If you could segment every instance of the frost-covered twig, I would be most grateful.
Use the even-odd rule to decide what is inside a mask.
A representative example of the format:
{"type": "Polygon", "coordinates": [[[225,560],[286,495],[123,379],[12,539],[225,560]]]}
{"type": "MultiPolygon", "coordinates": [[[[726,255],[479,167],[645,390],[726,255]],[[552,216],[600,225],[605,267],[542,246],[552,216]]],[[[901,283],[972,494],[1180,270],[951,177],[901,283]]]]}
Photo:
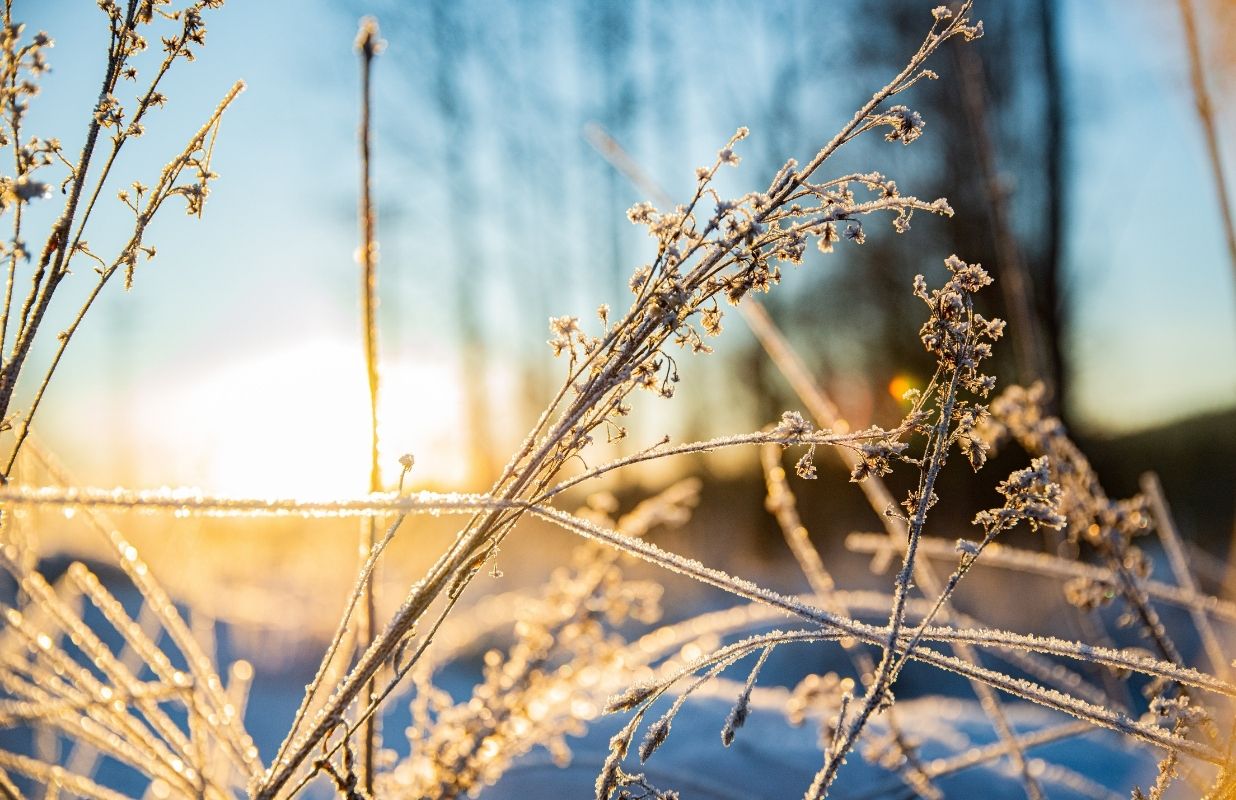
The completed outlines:
{"type": "MultiPolygon", "coordinates": [[[[361,59],[361,109],[358,135],[361,167],[359,210],[361,241],[359,256],[361,264],[361,296],[363,340],[369,404],[370,449],[368,490],[372,493],[382,491],[379,452],[378,400],[379,396],[377,301],[377,243],[375,237],[376,214],[371,194],[371,82],[372,62],[381,49],[377,23],[373,17],[364,17],[361,22],[356,47],[361,59]]],[[[366,793],[373,795],[376,751],[381,747],[380,731],[372,718],[364,723],[361,735],[361,782],[366,793]]],[[[371,644],[376,631],[376,601],[374,580],[365,580],[357,625],[358,646],[363,649],[371,644]]],[[[369,516],[361,522],[359,555],[363,573],[374,569],[367,559],[377,543],[377,520],[369,516]]],[[[372,698],[376,685],[371,681],[366,688],[366,695],[372,698]]]]}
{"type": "MultiPolygon", "coordinates": [[[[218,724],[217,747],[228,750],[242,769],[246,778],[254,778],[260,771],[257,749],[233,710],[228,713],[229,703],[211,658],[204,652],[167,593],[154,577],[149,568],[119,530],[98,510],[86,506],[83,516],[89,527],[99,535],[112,552],[117,564],[138,589],[146,603],[158,618],[170,640],[183,655],[195,688],[218,724]]],[[[72,484],[71,479],[51,455],[35,444],[28,444],[25,452],[62,485],[72,484]]]]}
{"type": "MultiPolygon", "coordinates": [[[[1163,547],[1173,574],[1179,587],[1192,598],[1202,598],[1190,567],[1157,476],[1153,473],[1147,473],[1141,476],[1140,484],[1143,494],[1147,497],[1155,522],[1155,527],[1163,547]]],[[[1221,677],[1229,678],[1231,674],[1230,664],[1223,647],[1202,603],[1195,602],[1187,605],[1190,614],[1214,671],[1221,677]]]]}
{"type": "MultiPolygon", "coordinates": [[[[1041,553],[993,542],[985,547],[982,565],[986,567],[999,567],[1021,574],[1035,574],[1067,581],[1079,579],[1099,583],[1114,584],[1118,579],[1110,570],[1104,567],[1066,559],[1047,553],[1041,553]]],[[[1142,586],[1150,597],[1190,610],[1195,609],[1219,619],[1236,623],[1236,603],[1205,594],[1197,593],[1164,582],[1147,579],[1142,586]]],[[[846,538],[846,547],[856,552],[874,554],[879,561],[901,550],[882,533],[851,533],[846,538]]],[[[956,557],[956,542],[942,537],[925,537],[920,543],[921,555],[942,560],[950,560],[956,557]]]]}
{"type": "MultiPolygon", "coordinates": [[[[34,343],[55,294],[78,255],[97,262],[98,279],[69,327],[59,334],[56,350],[27,410],[1,478],[6,481],[28,433],[30,423],[69,342],[106,282],[123,269],[126,287],[130,286],[140,254],[152,259],[156,249],[143,241],[146,229],[165,201],[174,196],[184,197],[189,214],[200,215],[214,175],[209,166],[221,114],[244,86],[237,82],[183,151],[166,165],[153,191],[138,181],[118,196],[134,213],[133,233],[110,264],[91,251],[84,237],[91,215],[124,146],[144,133],[144,116],[153,108],[163,105],[168,98],[158,89],[176,60],[193,60],[193,49],[205,43],[204,10],[222,5],[222,0],[197,0],[172,13],[129,2],[124,10],[115,0],[101,0],[100,7],[108,18],[109,42],[101,89],[91,114],[81,152],[75,164],[64,159],[58,139],[31,139],[27,145],[18,138],[22,94],[32,95],[38,91],[32,80],[14,81],[22,86],[6,105],[11,113],[5,144],[28,152],[26,157],[17,156],[18,175],[4,179],[0,213],[16,200],[14,239],[7,247],[10,260],[3,310],[0,314],[0,346],[8,331],[17,261],[29,256],[19,236],[21,204],[51,194],[51,186],[33,179],[33,169],[51,164],[53,156],[69,170],[62,187],[67,195],[62,213],[53,224],[32,269],[30,289],[17,316],[12,349],[0,368],[0,419],[9,421],[10,405],[34,343]],[[133,58],[147,47],[148,25],[166,16],[179,27],[173,36],[162,38],[164,55],[146,90],[140,94],[127,123],[125,106],[114,96],[122,79],[137,79],[133,58]],[[91,165],[99,158],[104,161],[88,190],[91,165]],[[194,183],[177,183],[186,168],[194,174],[194,183]],[[110,149],[101,143],[110,130],[110,149]]],[[[13,58],[22,26],[13,22],[6,3],[4,49],[8,65],[24,65],[27,54],[34,60],[29,66],[32,79],[47,69],[40,50],[51,45],[50,37],[40,32],[36,37],[37,51],[23,50],[22,57],[13,58]]]]}
{"type": "MultiPolygon", "coordinates": [[[[789,547],[815,595],[816,601],[831,612],[849,616],[850,611],[839,598],[833,578],[825,566],[798,514],[795,498],[781,463],[781,448],[770,444],[762,447],[760,451],[767,492],[766,507],[775,518],[789,547]]],[[[927,800],[943,797],[925,773],[919,759],[907,742],[899,724],[895,708],[889,708],[888,723],[893,744],[901,755],[906,780],[916,793],[927,800]]],[[[853,640],[845,639],[842,644],[861,677],[875,675],[875,664],[870,655],[853,640]]]]}
{"type": "MultiPolygon", "coordinates": [[[[888,627],[873,626],[837,616],[807,603],[778,593],[662,549],[651,543],[627,537],[564,512],[540,507],[531,510],[536,515],[560,525],[565,529],[619,548],[629,554],[741,597],[779,609],[788,614],[873,644],[887,642],[888,627]]],[[[1065,640],[984,629],[970,630],[936,627],[925,630],[923,640],[947,642],[954,641],[993,647],[1023,649],[1105,664],[1175,681],[1229,696],[1236,696],[1236,686],[1192,669],[1149,657],[1065,640]]],[[[1012,685],[1013,679],[971,664],[964,670],[955,666],[966,662],[941,655],[919,646],[913,652],[913,658],[948,667],[961,674],[974,676],[1001,689],[1012,685]]],[[[1068,711],[1068,695],[1055,691],[1046,705],[1068,711]]],[[[1018,695],[1037,702],[1032,682],[1017,683],[1018,695]]],[[[1069,712],[1088,720],[1087,709],[1095,705],[1079,701],[1080,705],[1069,712]]],[[[1098,723],[1111,719],[1109,713],[1092,718],[1098,723]]]]}
{"type": "MultiPolygon", "coordinates": [[[[836,405],[821,388],[760,304],[752,303],[745,307],[744,317],[767,353],[818,424],[836,430],[847,430],[848,426],[836,405]]],[[[907,541],[907,527],[903,517],[885,512],[897,507],[893,495],[878,473],[871,473],[858,485],[885,528],[888,540],[904,549],[907,541]]],[[[984,684],[972,681],[972,687],[1000,740],[1009,743],[1014,760],[1021,766],[1025,763],[1013,739],[1011,726],[996,694],[984,684]]],[[[915,563],[914,580],[927,595],[940,596],[942,586],[927,561],[920,560],[915,563]]],[[[859,467],[861,458],[849,449],[834,450],[851,472],[859,467]]],[[[958,646],[957,654],[972,661],[978,655],[965,646],[958,646]]],[[[942,614],[951,616],[956,614],[947,599],[941,608],[942,614]]]]}

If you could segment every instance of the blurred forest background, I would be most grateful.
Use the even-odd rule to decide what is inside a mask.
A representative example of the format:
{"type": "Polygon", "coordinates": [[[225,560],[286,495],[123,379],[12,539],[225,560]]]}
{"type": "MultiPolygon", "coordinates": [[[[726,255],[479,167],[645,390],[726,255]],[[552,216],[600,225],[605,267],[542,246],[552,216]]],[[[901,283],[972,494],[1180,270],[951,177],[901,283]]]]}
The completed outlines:
{"type": "MultiPolygon", "coordinates": [[[[483,488],[519,440],[564,373],[544,344],[548,316],[572,313],[590,321],[598,303],[627,307],[626,277],[650,257],[651,240],[624,213],[649,193],[602,157],[593,143],[602,130],[671,198],[686,199],[694,173],[740,124],[753,131],[721,188],[734,195],[761,187],[786,158],[810,156],[916,46],[930,2],[519,2],[314,2],[231,3],[214,15],[201,63],[181,72],[134,168],[148,172],[237,76],[250,87],[225,120],[213,164],[219,173],[204,220],[162,220],[154,235],[161,255],[126,296],[116,288],[72,348],[42,413],[42,436],[91,485],[191,485],[238,494],[352,495],[365,489],[367,425],[354,258],[357,78],[350,32],[362,12],[378,15],[388,47],[376,70],[384,470],[391,481],[399,453],[415,453],[417,486],[483,488]]],[[[854,424],[892,423],[902,410],[895,394],[928,378],[910,280],[954,252],[991,268],[1000,285],[986,310],[1010,320],[1010,338],[998,350],[1001,385],[1040,377],[1053,386],[1058,410],[1083,439],[1113,495],[1132,493],[1141,470],[1159,471],[1186,534],[1222,555],[1231,537],[1236,460],[1236,288],[1189,70],[1189,52],[1176,3],[987,0],[976,9],[988,32],[975,48],[948,48],[932,65],[943,80],[918,86],[907,101],[927,119],[926,135],[910,149],[870,139],[842,154],[834,169],[879,169],[918,197],[947,197],[957,213],[951,221],[918,217],[905,237],[872,225],[865,245],[808,257],[768,299],[770,311],[854,424]]],[[[674,401],[640,401],[627,447],[755,429],[799,404],[734,313],[713,357],[682,359],[684,389],[674,401]]],[[[105,33],[102,22],[70,0],[50,0],[22,10],[57,39],[49,79],[32,112],[31,128],[72,141],[105,33]]],[[[1233,140],[1236,3],[1196,0],[1202,62],[1222,145],[1233,140]]],[[[757,458],[744,453],[673,466],[749,487],[752,524],[761,526],[757,458]]],[[[857,493],[830,492],[828,526],[844,529],[857,493]]],[[[1236,153],[1223,151],[1229,181],[1236,153]]]]}

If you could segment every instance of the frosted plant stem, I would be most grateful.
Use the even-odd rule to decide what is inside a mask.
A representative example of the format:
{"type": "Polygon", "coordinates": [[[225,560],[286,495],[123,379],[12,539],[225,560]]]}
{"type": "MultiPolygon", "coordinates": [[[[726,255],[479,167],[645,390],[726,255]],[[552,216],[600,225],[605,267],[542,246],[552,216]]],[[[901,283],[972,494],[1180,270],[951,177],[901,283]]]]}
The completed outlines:
{"type": "MultiPolygon", "coordinates": [[[[1071,514],[1087,525],[1087,537],[1102,544],[1100,551],[1126,604],[1139,624],[1143,634],[1154,646],[1164,660],[1178,664],[1185,663],[1144,588],[1141,576],[1135,572],[1131,560],[1130,533],[1105,517],[1113,505],[1085,456],[1067,434],[1057,418],[1043,416],[1035,393],[1042,394],[1042,387],[1037,385],[1028,390],[1013,386],[997,403],[1007,407],[998,414],[1000,421],[1025,450],[1036,456],[1050,456],[1052,476],[1068,491],[1073,491],[1083,504],[1071,514]],[[1029,416],[1018,410],[1022,402],[1034,411],[1029,416]]],[[[1200,727],[1213,742],[1218,738],[1214,726],[1206,720],[1200,727]]]]}
{"type": "MultiPolygon", "coordinates": [[[[111,548],[120,567],[134,584],[157,616],[172,641],[184,656],[195,685],[212,707],[212,713],[220,720],[221,744],[231,749],[234,757],[251,779],[260,774],[257,750],[238,718],[226,714],[227,700],[211,661],[194,638],[167,593],[151,574],[149,568],[138,556],[136,550],[106,518],[92,509],[87,509],[84,515],[87,522],[111,548]]],[[[67,474],[36,442],[26,449],[56,481],[66,485],[71,483],[67,474]]]]}
{"type": "Polygon", "coordinates": [[[908,540],[902,568],[896,578],[888,626],[888,637],[884,645],[881,660],[862,700],[862,705],[833,747],[825,755],[825,766],[813,782],[806,795],[807,800],[815,800],[826,796],[839,768],[854,745],[870,717],[883,702],[890,689],[895,648],[904,618],[905,604],[910,592],[918,539],[921,535],[939,471],[943,464],[948,444],[948,431],[960,379],[960,369],[954,369],[939,414],[939,419],[928,442],[923,477],[919,484],[918,499],[910,526],[908,540]]]}
{"type": "MultiPolygon", "coordinates": [[[[100,758],[100,751],[84,742],[77,742],[66,761],[66,769],[72,773],[82,775],[92,774],[100,758]]],[[[143,656],[129,635],[129,628],[122,631],[125,635],[125,646],[118,655],[119,660],[130,672],[138,672],[143,662],[143,656]]],[[[149,604],[143,603],[137,619],[137,631],[148,641],[157,634],[159,623],[149,604]]]]}
{"type": "MultiPolygon", "coordinates": [[[[998,741],[992,744],[974,748],[958,755],[933,760],[925,770],[933,778],[941,778],[997,760],[1007,755],[1008,747],[1006,743],[998,741]]],[[[1083,721],[1072,721],[1017,736],[1018,745],[1024,750],[1092,732],[1094,728],[1090,723],[1083,721]]],[[[883,800],[900,787],[899,783],[890,781],[859,794],[850,796],[846,800],[883,800]]]]}
{"type": "MultiPolygon", "coordinates": [[[[852,616],[850,611],[838,597],[835,582],[825,566],[798,514],[794,495],[781,464],[782,450],[774,444],[761,446],[760,454],[767,487],[766,507],[774,516],[791,551],[808,581],[817,601],[828,610],[843,616],[852,616]]],[[[888,709],[888,725],[896,746],[905,760],[909,773],[906,781],[918,795],[928,799],[942,798],[942,794],[931,782],[917,756],[907,744],[898,720],[895,706],[888,709]]],[[[875,664],[870,655],[853,639],[844,639],[843,646],[860,677],[875,674],[875,664]]]]}
{"type": "MultiPolygon", "coordinates": [[[[946,582],[945,587],[939,592],[931,609],[923,618],[910,638],[909,648],[914,647],[920,641],[925,630],[936,618],[944,605],[948,603],[959,582],[972,567],[986,547],[990,545],[1000,529],[995,528],[988,530],[973,552],[963,556],[962,562],[946,582]]],[[[894,681],[907,660],[903,654],[902,658],[895,666],[893,672],[894,681]]]]}
{"type": "MultiPolygon", "coordinates": [[[[818,425],[840,431],[849,430],[836,405],[815,380],[760,304],[752,301],[740,306],[744,318],[772,360],[818,425]]],[[[892,493],[879,475],[871,475],[858,485],[884,527],[889,541],[904,549],[908,543],[906,526],[902,520],[885,512],[897,507],[892,493]]],[[[1024,755],[1012,737],[1012,730],[998,698],[985,684],[971,682],[973,688],[1000,739],[1008,743],[1016,767],[1026,776],[1024,755]]],[[[914,578],[923,591],[931,596],[940,594],[939,581],[927,563],[917,561],[914,565],[914,578]]],[[[837,449],[837,454],[849,469],[858,465],[858,455],[846,449],[837,449]]],[[[977,654],[965,647],[957,650],[959,655],[970,660],[977,660],[977,654]]],[[[947,601],[943,608],[946,618],[955,614],[947,601]]]]}
{"type": "MultiPolygon", "coordinates": [[[[113,136],[111,150],[80,215],[79,211],[90,164],[96,153],[102,117],[93,114],[77,164],[71,168],[71,188],[61,216],[54,224],[41,252],[32,277],[32,286],[23,304],[9,359],[0,368],[0,418],[6,418],[16,385],[37,332],[59,284],[70,272],[69,263],[84,245],[83,236],[92,211],[121,149],[159,95],[156,89],[190,38],[191,14],[182,16],[182,31],[175,37],[164,39],[166,55],[146,91],[139,99],[132,121],[113,136]]],[[[0,477],[0,483],[6,482],[17,454],[29,431],[29,422],[71,336],[81,322],[80,313],[70,329],[60,336],[60,346],[31,406],[8,463],[0,477]]],[[[116,89],[126,57],[122,50],[120,29],[114,26],[99,97],[100,107],[116,89]]],[[[136,222],[134,236],[137,242],[157,207],[157,191],[136,222]]],[[[137,3],[129,3],[123,26],[125,33],[136,30],[137,3]]],[[[214,118],[216,126],[218,116],[244,85],[237,83],[228,97],[216,110],[214,118]]],[[[186,151],[165,168],[163,178],[174,166],[177,175],[190,151],[186,151]]],[[[101,281],[83,306],[83,313],[91,305],[101,286],[101,281]]],[[[107,271],[107,278],[114,272],[114,268],[107,271]]]]}
{"type": "MultiPolygon", "coordinates": [[[[1070,560],[1048,553],[1036,552],[992,542],[984,550],[983,567],[999,567],[1025,574],[1035,574],[1062,580],[1085,578],[1098,582],[1116,583],[1120,580],[1113,572],[1105,567],[1070,560]]],[[[1148,596],[1186,609],[1196,609],[1207,615],[1236,624],[1236,604],[1178,586],[1154,580],[1147,580],[1141,585],[1148,596]]],[[[879,556],[896,552],[900,549],[882,533],[850,533],[846,539],[846,548],[855,552],[875,554],[879,556]]],[[[919,546],[921,555],[942,560],[951,560],[956,555],[955,542],[941,537],[924,537],[919,546]]]]}
{"type": "MultiPolygon", "coordinates": [[[[98,784],[84,777],[68,773],[58,767],[21,755],[0,751],[0,767],[32,778],[50,786],[57,784],[79,796],[91,800],[130,800],[126,796],[98,784]]],[[[14,797],[22,797],[17,793],[14,797]]]]}
{"type": "MultiPolygon", "coordinates": [[[[107,686],[62,649],[52,647],[41,652],[40,661],[46,664],[32,664],[28,668],[33,691],[24,693],[41,706],[54,702],[57,696],[66,697],[94,713],[49,718],[62,729],[71,730],[78,727],[95,735],[89,738],[105,747],[117,760],[135,767],[146,766],[152,774],[176,785],[187,780],[184,774],[175,772],[171,765],[179,760],[177,755],[138,718],[123,707],[118,709],[111,705],[107,686]],[[109,746],[105,737],[112,732],[116,733],[109,746]],[[37,685],[48,685],[51,692],[45,692],[37,685]],[[106,727],[99,725],[99,717],[106,719],[106,727]]],[[[39,647],[40,636],[47,637],[42,629],[33,629],[25,623],[20,612],[0,606],[8,628],[13,631],[32,649],[39,647]]],[[[81,651],[90,655],[94,649],[87,644],[81,651]]]]}
{"type": "MultiPolygon", "coordinates": [[[[19,578],[19,584],[35,604],[46,610],[57,624],[91,660],[94,665],[110,683],[134,698],[134,705],[143,713],[153,731],[163,738],[176,754],[182,757],[196,768],[200,768],[200,764],[193,763],[189,740],[157,703],[142,696],[141,685],[136,676],[121,663],[87,625],[59,600],[54,591],[38,572],[32,572],[19,578]]],[[[12,571],[12,564],[5,564],[12,571]]]]}
{"type": "MultiPolygon", "coordinates": [[[[9,260],[3,305],[0,311],[0,359],[1,361],[7,339],[17,267],[20,256],[19,248],[13,245],[9,260]]],[[[14,177],[23,174],[19,144],[21,140],[20,129],[22,115],[13,104],[8,109],[14,160],[14,177]]],[[[21,240],[23,204],[17,203],[14,209],[13,216],[12,241],[14,245],[21,240]]],[[[12,26],[11,2],[5,2],[4,21],[5,26],[12,26]]],[[[18,71],[15,67],[6,88],[14,89],[17,81],[18,71]]]]}
{"type": "MultiPolygon", "coordinates": [[[[773,605],[754,603],[730,608],[693,618],[690,625],[669,625],[647,635],[630,648],[633,659],[654,659],[656,653],[668,653],[705,634],[723,635],[770,624],[781,612],[773,605]]],[[[1020,649],[1004,649],[997,656],[1017,666],[1043,683],[1076,695],[1096,705],[1112,705],[1107,695],[1083,680],[1079,674],[1027,647],[1020,649]]],[[[832,593],[839,603],[864,614],[883,613],[889,607],[890,595],[873,592],[852,592],[839,590],[832,593]]],[[[907,612],[920,618],[926,613],[928,601],[924,599],[909,600],[907,612]]],[[[977,621],[957,613],[957,621],[972,628],[979,628],[977,621]]],[[[794,598],[802,603],[811,603],[814,597],[794,598]]],[[[956,638],[950,634],[951,644],[957,648],[956,638]]]]}
{"type": "MultiPolygon", "coordinates": [[[[369,492],[382,491],[379,458],[378,410],[379,384],[377,341],[377,287],[375,225],[375,211],[371,194],[371,80],[372,62],[380,48],[377,23],[371,16],[361,20],[356,46],[361,58],[361,107],[358,137],[360,150],[361,176],[359,211],[362,240],[360,254],[362,270],[362,321],[370,416],[370,441],[369,492]]],[[[364,723],[361,733],[362,746],[361,777],[365,793],[373,796],[376,749],[380,747],[379,720],[371,716],[364,723]]],[[[375,580],[369,579],[363,583],[363,601],[358,619],[358,647],[363,651],[374,639],[376,615],[375,580]]],[[[373,570],[368,561],[376,542],[376,518],[368,517],[362,521],[359,553],[362,566],[373,570]]],[[[376,686],[372,678],[365,687],[365,696],[373,698],[376,686]]]]}
{"type": "Polygon", "coordinates": [[[567,489],[625,466],[675,455],[704,453],[725,448],[748,445],[776,445],[778,450],[790,445],[813,444],[844,447],[854,445],[861,442],[903,432],[902,427],[892,431],[877,430],[852,434],[836,434],[823,430],[803,435],[789,435],[772,430],[735,435],[676,445],[658,445],[625,457],[599,465],[567,480],[562,481],[540,495],[532,502],[539,504],[546,502],[567,489]]]}
{"type": "Polygon", "coordinates": [[[0,769],[0,795],[6,800],[24,800],[24,796],[8,774],[2,769],[0,769]]]}
{"type": "Polygon", "coordinates": [[[406,511],[388,527],[386,534],[367,554],[356,583],[350,594],[343,613],[314,677],[306,687],[305,695],[295,714],[291,726],[275,757],[274,763],[279,763],[294,738],[323,684],[338,653],[341,649],[353,614],[364,593],[364,588],[372,579],[372,574],[378,560],[406,518],[406,511]]]}
{"type": "MultiPolygon", "coordinates": [[[[529,511],[574,533],[604,543],[646,561],[739,596],[878,646],[888,642],[888,628],[871,626],[836,615],[666,551],[640,539],[633,539],[552,508],[534,507],[529,511]]],[[[1212,676],[1167,662],[1115,650],[1057,639],[988,629],[968,630],[934,628],[924,632],[924,640],[975,644],[987,647],[1023,649],[1136,671],[1186,684],[1228,696],[1236,696],[1236,687],[1212,676]]],[[[943,668],[1023,698],[1170,749],[1177,747],[1203,760],[1219,763],[1223,757],[1206,746],[1173,738],[1157,727],[1141,725],[1114,711],[1044,687],[920,646],[914,652],[915,659],[943,668]]]]}
{"type": "MultiPolygon", "coordinates": [[[[165,168],[133,233],[120,255],[106,269],[102,269],[97,280],[69,325],[58,338],[56,350],[28,408],[22,416],[15,442],[0,477],[0,484],[6,483],[19,453],[29,434],[32,421],[70,342],[104,287],[122,267],[124,255],[139,246],[147,225],[164,200],[192,154],[219,125],[224,112],[244,89],[244,83],[237,81],[222,99],[206,122],[190,141],[186,149],[165,168]]],[[[49,302],[55,284],[68,273],[66,267],[60,265],[49,279],[44,291],[45,296],[34,309],[34,315],[15,344],[12,359],[0,372],[0,416],[7,410],[12,388],[7,382],[15,382],[32,340],[39,321],[49,302]],[[15,371],[11,378],[6,375],[9,370],[15,371]]],[[[85,221],[83,217],[74,243],[80,242],[85,221]]]]}
{"type": "MultiPolygon", "coordinates": [[[[1152,472],[1141,475],[1140,484],[1142,491],[1149,500],[1157,531],[1176,581],[1180,588],[1194,596],[1201,595],[1188,563],[1182,544],[1157,475],[1152,472]]],[[[1223,647],[1206,612],[1198,605],[1189,605],[1189,611],[1215,673],[1226,680],[1231,678],[1229,659],[1225,656],[1223,647]]]]}
{"type": "MultiPolygon", "coordinates": [[[[418,662],[458,600],[458,595],[448,599],[414,652],[404,663],[398,665],[393,675],[384,688],[371,697],[367,706],[359,711],[355,725],[361,725],[375,715],[383,702],[418,662]]],[[[288,791],[288,797],[296,795],[315,775],[315,771],[310,771],[288,791]]],[[[346,736],[336,743],[324,750],[323,757],[331,758],[341,749],[347,740],[346,736]]]]}

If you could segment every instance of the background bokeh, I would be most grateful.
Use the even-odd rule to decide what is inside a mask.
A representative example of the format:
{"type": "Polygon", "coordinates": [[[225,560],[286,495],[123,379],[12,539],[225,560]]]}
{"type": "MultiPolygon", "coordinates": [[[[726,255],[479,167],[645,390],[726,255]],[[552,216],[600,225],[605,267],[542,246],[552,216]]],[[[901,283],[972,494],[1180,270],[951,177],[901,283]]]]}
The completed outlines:
{"type": "MultiPolygon", "coordinates": [[[[753,131],[723,189],[737,193],[758,187],[785,158],[809,156],[914,47],[924,2],[748,3],[345,3],[312,1],[228,5],[210,15],[208,46],[171,80],[168,102],[118,173],[147,181],[237,77],[249,86],[225,120],[213,161],[219,173],[204,220],[164,217],[152,234],[160,254],[126,295],[115,285],[70,351],[43,413],[40,431],[92,484],[187,484],[236,493],[351,494],[364,488],[366,444],[355,261],[357,69],[351,33],[360,13],[378,14],[389,47],[376,66],[376,97],[384,443],[388,476],[399,452],[415,452],[423,482],[479,486],[522,433],[562,373],[543,345],[549,314],[590,316],[597,303],[625,306],[625,275],[649,257],[651,241],[622,214],[644,194],[600,157],[583,135],[588,122],[601,124],[671,197],[686,197],[694,172],[739,124],[753,131]]],[[[1231,408],[1236,401],[1236,296],[1192,95],[1178,14],[1170,3],[981,3],[989,35],[978,45],[983,106],[1010,228],[1030,275],[1067,421],[1085,434],[1107,437],[1149,430],[1231,408]]],[[[887,172],[909,193],[949,197],[959,215],[949,222],[920,217],[908,236],[873,228],[867,246],[811,255],[770,300],[775,314],[853,419],[889,422],[897,407],[885,389],[893,377],[923,378],[909,280],[953,251],[999,271],[975,138],[950,49],[932,66],[945,77],[906,99],[927,118],[927,136],[908,149],[873,139],[843,155],[836,169],[855,166],[887,172]]],[[[758,426],[792,402],[776,377],[752,368],[754,343],[734,317],[714,358],[686,359],[687,387],[678,402],[653,404],[636,428],[645,443],[663,434],[712,434],[758,426]]],[[[68,0],[48,0],[18,11],[58,40],[43,94],[35,102],[30,129],[78,144],[106,31],[96,12],[68,0]]],[[[1199,7],[1222,133],[1232,130],[1227,4],[1199,7]]],[[[97,251],[125,210],[114,200],[101,213],[89,238],[97,251]]],[[[1000,378],[1017,378],[1009,356],[1000,378]]]]}

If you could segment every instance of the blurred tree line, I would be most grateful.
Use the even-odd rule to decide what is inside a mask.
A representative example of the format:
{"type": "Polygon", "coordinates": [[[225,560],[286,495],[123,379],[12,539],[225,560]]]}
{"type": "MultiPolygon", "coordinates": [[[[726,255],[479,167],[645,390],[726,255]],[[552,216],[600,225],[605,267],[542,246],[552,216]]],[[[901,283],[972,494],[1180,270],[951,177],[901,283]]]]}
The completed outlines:
{"type": "MultiPolygon", "coordinates": [[[[499,430],[493,413],[517,400],[493,382],[497,370],[513,373],[521,421],[533,421],[564,372],[543,347],[546,318],[570,312],[593,324],[595,306],[627,307],[626,276],[651,257],[650,239],[625,218],[625,210],[648,195],[600,155],[583,134],[589,124],[599,125],[668,196],[686,201],[693,187],[694,173],[740,124],[753,131],[739,151],[745,161],[717,187],[725,195],[760,189],[786,158],[808,159],[862,102],[898,70],[922,40],[934,2],[862,0],[829,3],[576,0],[529,0],[515,4],[454,0],[353,6],[378,15],[391,47],[379,69],[380,176],[380,194],[385,318],[427,319],[461,350],[469,450],[476,475],[492,475],[522,430],[499,430]]],[[[918,216],[906,236],[874,223],[863,246],[843,245],[829,256],[810,250],[803,267],[786,269],[785,285],[762,300],[852,423],[892,423],[903,409],[895,391],[929,378],[917,334],[923,313],[909,286],[918,271],[938,280],[950,252],[986,265],[997,279],[983,312],[1009,320],[1008,339],[997,348],[996,371],[1002,385],[1043,379],[1052,389],[1056,409],[1067,421],[1070,409],[1069,321],[1083,312],[1063,289],[1070,192],[1068,122],[1058,0],[983,3],[986,36],[969,47],[949,47],[930,65],[942,79],[921,83],[902,100],[927,120],[926,135],[908,149],[872,136],[839,154],[829,173],[876,169],[894,178],[904,193],[947,198],[957,214],[947,221],[918,216]]],[[[649,422],[632,426],[633,446],[646,446],[666,432],[696,438],[760,426],[798,404],[733,312],[718,355],[684,362],[687,391],[649,422]]],[[[393,337],[415,353],[417,331],[406,326],[393,337]]]]}
{"type": "MultiPolygon", "coordinates": [[[[774,3],[756,8],[743,3],[529,2],[506,6],[442,0],[378,9],[386,37],[396,43],[383,66],[392,101],[382,104],[385,171],[404,176],[393,204],[384,197],[383,249],[399,248],[401,263],[437,276],[435,291],[449,294],[450,324],[462,346],[473,456],[481,473],[493,469],[489,405],[496,401],[485,384],[492,362],[517,363],[529,411],[541,406],[560,373],[543,354],[526,351],[550,314],[587,314],[601,301],[625,308],[625,276],[650,256],[647,238],[624,215],[643,193],[586,142],[584,127],[595,122],[674,198],[687,198],[694,172],[740,123],[754,132],[741,151],[746,161],[723,189],[736,193],[757,188],[789,157],[806,158],[826,140],[861,99],[887,80],[921,41],[930,9],[921,2],[774,3]],[[434,217],[437,242],[401,241],[401,213],[434,217]]],[[[973,50],[951,49],[932,65],[942,80],[921,85],[904,100],[927,119],[928,134],[906,153],[874,136],[841,155],[833,169],[880,169],[919,197],[946,196],[958,213],[944,224],[920,217],[905,237],[873,226],[866,245],[816,254],[768,299],[772,311],[859,424],[894,417],[898,402],[885,390],[895,376],[924,379],[916,333],[920,314],[908,285],[916,271],[934,272],[949,252],[982,262],[1015,291],[989,297],[992,312],[1010,319],[1012,345],[1002,351],[1001,378],[1048,380],[1068,404],[1059,334],[1064,323],[1058,280],[1065,195],[1061,89],[1051,1],[993,4],[982,11],[988,34],[973,50]]],[[[735,391],[748,427],[772,418],[791,402],[781,382],[761,367],[739,382],[733,376],[762,361],[730,345],[701,381],[726,383],[725,410],[706,407],[717,392],[685,392],[693,418],[731,421],[735,391]]]]}

